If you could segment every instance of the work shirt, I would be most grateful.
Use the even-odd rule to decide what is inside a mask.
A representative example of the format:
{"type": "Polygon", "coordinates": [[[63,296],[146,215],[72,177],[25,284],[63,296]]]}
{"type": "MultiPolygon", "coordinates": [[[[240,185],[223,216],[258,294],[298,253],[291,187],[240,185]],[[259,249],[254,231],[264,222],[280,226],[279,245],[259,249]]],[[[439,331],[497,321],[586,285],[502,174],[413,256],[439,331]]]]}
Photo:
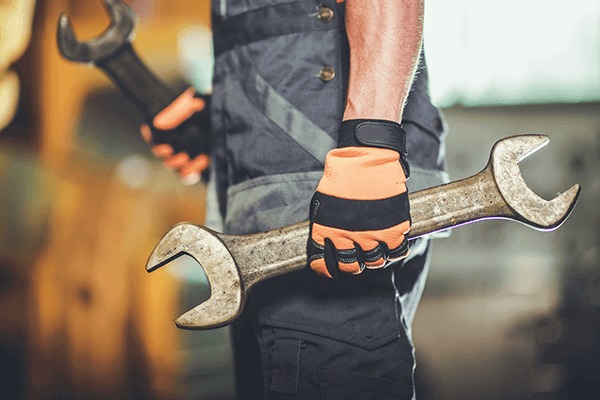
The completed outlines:
{"type": "MultiPolygon", "coordinates": [[[[338,130],[342,117],[348,73],[349,54],[344,25],[344,3],[333,0],[315,1],[250,0],[246,1],[213,0],[212,17],[215,46],[215,69],[212,104],[216,148],[217,190],[227,233],[246,233],[262,231],[308,219],[309,202],[322,173],[326,153],[336,146],[338,130]]],[[[446,182],[443,140],[446,132],[443,115],[430,103],[425,62],[423,56],[404,111],[402,124],[407,134],[408,159],[411,167],[411,176],[408,183],[409,191],[414,191],[446,182]]]]}
{"type": "MultiPolygon", "coordinates": [[[[345,103],[349,61],[349,50],[344,24],[344,2],[337,0],[309,0],[295,1],[273,0],[212,0],[212,19],[215,48],[215,73],[213,83],[212,110],[215,148],[213,156],[219,205],[224,221],[224,233],[243,234],[269,230],[308,219],[310,200],[322,175],[326,153],[337,146],[337,137],[345,103]]],[[[244,313],[232,326],[237,394],[241,399],[310,399],[319,398],[348,399],[353,398],[410,399],[414,397],[414,358],[410,326],[423,289],[428,267],[428,246],[425,239],[412,242],[410,258],[383,270],[366,272],[347,283],[317,277],[309,268],[262,283],[251,294],[244,313]]],[[[411,171],[407,189],[414,191],[446,182],[444,143],[446,127],[442,114],[430,103],[425,60],[422,56],[404,111],[402,125],[406,132],[408,155],[411,171]]]]}

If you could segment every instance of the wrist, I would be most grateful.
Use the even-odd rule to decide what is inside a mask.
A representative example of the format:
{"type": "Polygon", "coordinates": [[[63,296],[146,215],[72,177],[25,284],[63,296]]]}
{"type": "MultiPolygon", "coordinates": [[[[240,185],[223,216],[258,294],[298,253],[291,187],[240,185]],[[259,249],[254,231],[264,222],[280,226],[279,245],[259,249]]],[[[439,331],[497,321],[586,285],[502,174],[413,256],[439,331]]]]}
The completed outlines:
{"type": "Polygon", "coordinates": [[[402,166],[406,177],[408,178],[410,174],[410,168],[407,160],[406,139],[406,134],[401,125],[394,121],[373,119],[354,119],[352,120],[343,120],[340,126],[338,142],[338,148],[355,147],[360,147],[390,149],[400,154],[400,162],[402,166]]]}
{"type": "Polygon", "coordinates": [[[338,141],[338,147],[362,146],[391,149],[396,151],[401,154],[406,154],[406,135],[400,124],[389,120],[367,119],[355,119],[351,120],[345,120],[341,122],[338,141]]]}

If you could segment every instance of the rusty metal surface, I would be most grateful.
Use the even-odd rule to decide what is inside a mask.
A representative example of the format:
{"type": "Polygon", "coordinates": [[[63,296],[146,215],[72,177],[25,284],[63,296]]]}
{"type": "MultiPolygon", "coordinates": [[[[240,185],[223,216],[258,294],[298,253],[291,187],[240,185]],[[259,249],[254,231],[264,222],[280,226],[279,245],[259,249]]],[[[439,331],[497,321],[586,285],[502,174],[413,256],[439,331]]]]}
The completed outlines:
{"type": "Polygon", "coordinates": [[[148,268],[148,272],[161,267],[176,258],[184,254],[188,254],[197,260],[202,266],[210,283],[211,292],[209,299],[183,314],[174,322],[180,327],[185,328],[204,327],[205,329],[218,327],[232,322],[239,314],[243,308],[245,297],[245,290],[235,261],[218,234],[204,227],[184,223],[174,226],[161,240],[160,245],[155,248],[147,264],[153,268],[148,268]]]}
{"type": "MultiPolygon", "coordinates": [[[[308,221],[266,232],[250,235],[222,235],[200,226],[189,224],[177,225],[158,243],[147,264],[147,270],[152,271],[182,254],[188,254],[197,260],[205,270],[211,289],[211,298],[178,318],[176,322],[179,327],[190,329],[208,329],[228,324],[241,313],[246,292],[255,284],[266,279],[301,269],[306,267],[306,242],[308,235],[308,221]]],[[[553,230],[562,224],[572,211],[580,192],[580,185],[575,185],[567,191],[550,201],[543,200],[528,188],[521,175],[518,162],[537,150],[549,141],[545,135],[521,135],[503,139],[495,144],[487,166],[479,173],[469,178],[409,194],[413,222],[410,239],[431,233],[486,219],[502,218],[514,220],[540,230],[553,230]]]]}
{"type": "Polygon", "coordinates": [[[539,230],[553,230],[563,223],[572,210],[580,191],[579,185],[574,185],[568,190],[549,201],[543,199],[536,194],[528,187],[521,174],[518,164],[519,162],[546,145],[550,141],[546,135],[526,135],[518,137],[518,140],[502,140],[495,144],[490,159],[490,166],[499,191],[512,211],[511,219],[517,220],[539,230]]]}

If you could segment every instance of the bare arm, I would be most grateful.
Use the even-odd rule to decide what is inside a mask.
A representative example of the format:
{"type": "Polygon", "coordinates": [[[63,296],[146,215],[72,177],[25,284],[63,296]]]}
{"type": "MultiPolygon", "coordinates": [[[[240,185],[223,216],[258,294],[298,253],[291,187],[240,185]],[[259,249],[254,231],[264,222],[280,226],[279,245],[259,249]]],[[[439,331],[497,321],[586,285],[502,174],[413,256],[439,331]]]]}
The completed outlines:
{"type": "Polygon", "coordinates": [[[343,119],[383,119],[397,122],[401,121],[402,111],[415,73],[422,42],[423,10],[423,0],[347,0],[346,9],[346,28],[350,46],[350,64],[348,98],[343,119]]]}
{"type": "Polygon", "coordinates": [[[409,249],[407,234],[410,228],[410,214],[406,184],[408,168],[404,146],[404,134],[399,124],[418,61],[422,40],[423,0],[346,0],[346,26],[350,47],[350,64],[348,98],[339,132],[338,146],[327,154],[323,176],[311,201],[311,226],[307,252],[310,267],[316,274],[335,279],[340,273],[359,274],[366,268],[375,269],[384,267],[388,261],[400,260],[408,255],[409,249]]]}

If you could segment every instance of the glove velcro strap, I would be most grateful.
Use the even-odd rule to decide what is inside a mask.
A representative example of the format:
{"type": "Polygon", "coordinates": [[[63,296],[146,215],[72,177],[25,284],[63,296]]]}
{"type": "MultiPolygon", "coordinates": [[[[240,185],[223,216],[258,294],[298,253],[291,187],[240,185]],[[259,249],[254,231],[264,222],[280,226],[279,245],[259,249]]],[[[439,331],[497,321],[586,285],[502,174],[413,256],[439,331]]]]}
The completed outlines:
{"type": "Polygon", "coordinates": [[[386,120],[355,119],[341,122],[338,141],[338,148],[362,146],[392,149],[400,153],[400,160],[407,179],[410,175],[410,168],[407,160],[406,139],[406,134],[401,125],[395,122],[386,120]]]}
{"type": "Polygon", "coordinates": [[[311,219],[313,223],[325,226],[351,231],[375,231],[390,228],[410,220],[408,196],[407,192],[386,199],[374,200],[356,200],[344,199],[316,192],[311,203],[311,219]],[[341,214],[340,210],[345,210],[341,214]],[[321,207],[322,204],[327,206],[321,207]]]}
{"type": "Polygon", "coordinates": [[[338,143],[338,147],[364,146],[384,148],[395,150],[401,154],[406,155],[406,135],[400,124],[392,121],[380,120],[355,119],[343,121],[340,126],[338,143]]]}

